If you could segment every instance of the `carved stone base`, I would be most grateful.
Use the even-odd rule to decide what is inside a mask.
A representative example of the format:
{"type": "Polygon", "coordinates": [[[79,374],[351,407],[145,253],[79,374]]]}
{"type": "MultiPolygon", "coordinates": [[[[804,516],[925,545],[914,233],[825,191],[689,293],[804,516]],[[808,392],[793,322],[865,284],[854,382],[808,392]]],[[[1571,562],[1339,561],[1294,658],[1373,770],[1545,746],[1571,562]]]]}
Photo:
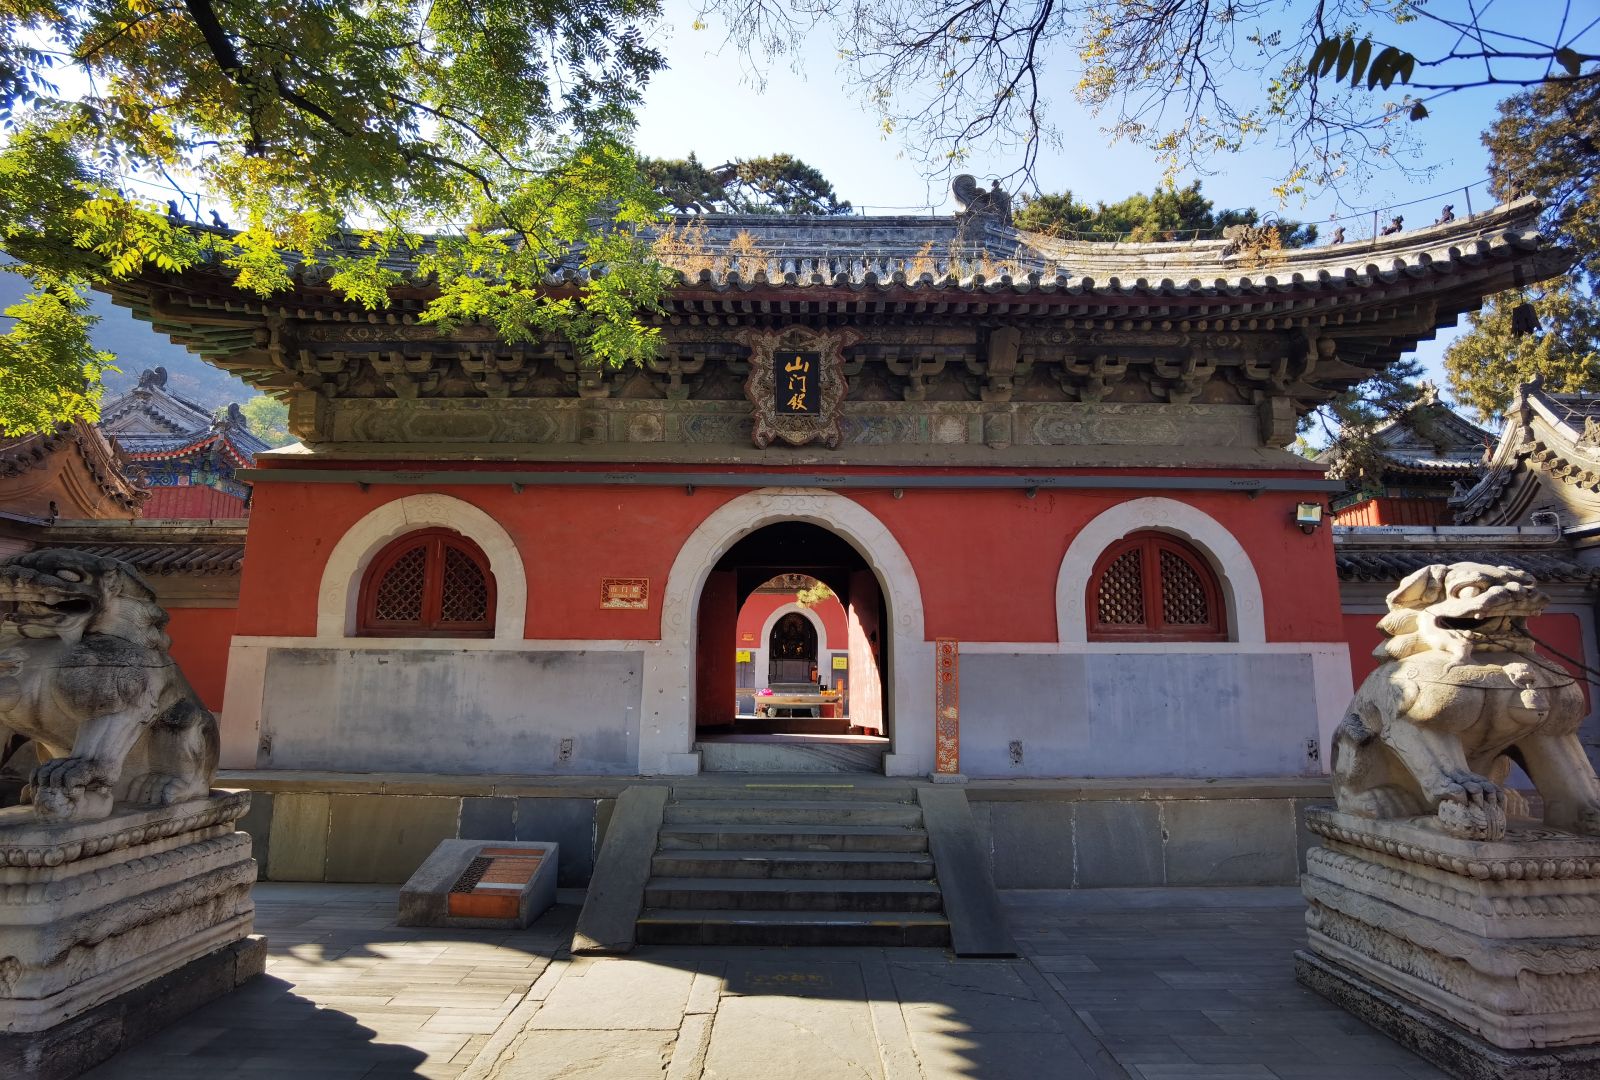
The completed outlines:
{"type": "Polygon", "coordinates": [[[205,956],[224,950],[249,937],[254,920],[250,890],[257,874],[249,837],[234,825],[249,807],[249,793],[214,793],[209,797],[159,809],[119,808],[105,821],[52,825],[39,824],[27,806],[0,811],[0,1034],[46,1033],[132,993],[205,956]]]}
{"type": "Polygon", "coordinates": [[[176,970],[126,992],[66,1022],[40,1032],[0,1033],[0,1075],[11,1080],[69,1080],[157,1033],[197,1009],[263,973],[267,954],[265,938],[252,935],[194,959],[176,970]]]}
{"type": "Polygon", "coordinates": [[[1309,852],[1302,887],[1308,903],[1308,940],[1316,959],[1484,1043],[1507,1050],[1539,1050],[1600,1045],[1600,840],[1548,830],[1533,822],[1514,820],[1503,841],[1472,841],[1450,837],[1416,822],[1367,820],[1323,807],[1307,812],[1307,825],[1324,843],[1309,852]]]}
{"type": "Polygon", "coordinates": [[[1587,1046],[1529,1050],[1511,1050],[1493,1046],[1443,1018],[1409,1002],[1340,965],[1302,950],[1294,954],[1297,981],[1373,1026],[1458,1080],[1590,1080],[1600,1074],[1600,1047],[1587,1046]]]}

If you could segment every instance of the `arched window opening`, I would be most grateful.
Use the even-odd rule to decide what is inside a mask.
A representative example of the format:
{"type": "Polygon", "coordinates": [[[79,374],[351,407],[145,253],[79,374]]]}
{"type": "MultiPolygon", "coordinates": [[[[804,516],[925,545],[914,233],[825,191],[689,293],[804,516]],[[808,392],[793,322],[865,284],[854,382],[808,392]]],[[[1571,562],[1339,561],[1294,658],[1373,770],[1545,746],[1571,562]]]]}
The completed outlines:
{"type": "Polygon", "coordinates": [[[1100,557],[1091,576],[1087,600],[1090,641],[1227,641],[1226,616],[1221,591],[1212,569],[1198,553],[1178,539],[1160,532],[1137,532],[1111,545],[1100,557]]]}
{"type": "Polygon", "coordinates": [[[471,540],[448,529],[437,528],[412,532],[390,543],[372,561],[363,579],[359,609],[358,634],[373,636],[493,637],[496,586],[485,555],[471,540]]]}

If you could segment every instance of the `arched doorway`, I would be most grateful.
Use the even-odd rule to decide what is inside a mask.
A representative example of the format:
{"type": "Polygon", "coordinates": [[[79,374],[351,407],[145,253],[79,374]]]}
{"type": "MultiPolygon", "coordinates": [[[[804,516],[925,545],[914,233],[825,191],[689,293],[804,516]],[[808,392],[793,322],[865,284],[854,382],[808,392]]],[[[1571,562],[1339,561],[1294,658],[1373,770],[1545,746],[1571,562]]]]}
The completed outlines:
{"type": "Polygon", "coordinates": [[[773,487],[734,496],[707,514],[680,547],[662,592],[661,638],[646,654],[639,738],[640,772],[648,774],[683,775],[700,771],[701,757],[695,749],[698,687],[703,680],[699,668],[699,617],[702,595],[718,562],[739,539],[769,524],[803,521],[817,525],[843,539],[864,558],[880,583],[889,621],[880,631],[881,649],[888,660],[884,687],[885,731],[892,748],[882,761],[885,773],[897,776],[924,775],[934,769],[934,649],[925,636],[921,591],[915,569],[898,540],[877,516],[856,500],[840,493],[815,489],[773,487]]]}
{"type": "Polygon", "coordinates": [[[884,638],[888,615],[882,582],[863,556],[846,540],[822,526],[802,521],[781,521],[760,527],[731,544],[708,573],[698,604],[695,705],[696,739],[705,767],[712,770],[853,769],[879,771],[890,744],[886,693],[889,658],[884,638]]]}

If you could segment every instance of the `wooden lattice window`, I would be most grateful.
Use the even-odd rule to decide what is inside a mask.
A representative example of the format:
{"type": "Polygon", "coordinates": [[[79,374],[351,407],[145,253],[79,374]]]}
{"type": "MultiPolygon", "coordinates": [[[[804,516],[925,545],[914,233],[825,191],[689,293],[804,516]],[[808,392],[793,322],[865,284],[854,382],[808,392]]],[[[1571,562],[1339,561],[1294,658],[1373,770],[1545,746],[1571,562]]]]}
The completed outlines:
{"type": "Polygon", "coordinates": [[[1227,639],[1225,610],[1215,574],[1199,553],[1170,535],[1154,532],[1137,532],[1110,546],[1097,560],[1087,594],[1090,640],[1222,641],[1227,639]]]}
{"type": "Polygon", "coordinates": [[[358,632],[363,635],[384,636],[493,637],[495,607],[495,582],[486,557],[470,539],[442,527],[410,533],[390,543],[374,558],[364,576],[360,594],[358,632]]]}

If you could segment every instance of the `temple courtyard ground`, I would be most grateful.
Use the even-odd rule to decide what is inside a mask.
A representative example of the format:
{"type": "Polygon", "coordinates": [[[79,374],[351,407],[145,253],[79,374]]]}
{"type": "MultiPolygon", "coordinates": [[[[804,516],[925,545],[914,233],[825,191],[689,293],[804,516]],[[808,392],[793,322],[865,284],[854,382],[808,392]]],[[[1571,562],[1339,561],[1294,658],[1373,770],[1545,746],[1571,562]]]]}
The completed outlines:
{"type": "Polygon", "coordinates": [[[1421,1080],[1445,1075],[1294,982],[1291,955],[1303,940],[1301,900],[1296,889],[1127,889],[1002,893],[1023,957],[1012,961],[956,960],[940,949],[643,948],[623,958],[573,958],[566,952],[581,893],[562,891],[563,902],[521,933],[405,929],[394,925],[396,886],[258,884],[258,928],[272,943],[267,975],[87,1075],[97,1080],[461,1078],[465,1080],[692,1080],[845,1080],[934,1078],[1152,1080],[1421,1080]]]}

